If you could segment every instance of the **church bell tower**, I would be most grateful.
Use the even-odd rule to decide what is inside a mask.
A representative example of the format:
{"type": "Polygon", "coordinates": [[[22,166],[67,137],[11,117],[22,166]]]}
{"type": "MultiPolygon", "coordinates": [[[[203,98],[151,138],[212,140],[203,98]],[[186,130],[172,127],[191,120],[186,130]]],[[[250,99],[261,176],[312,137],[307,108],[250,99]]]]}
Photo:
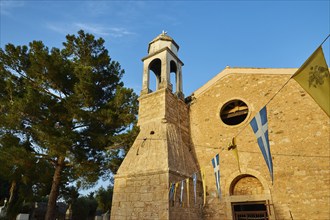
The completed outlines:
{"type": "Polygon", "coordinates": [[[178,97],[183,98],[182,87],[182,69],[183,63],[178,57],[178,53],[179,47],[177,43],[169,36],[163,31],[162,33],[149,43],[148,51],[148,55],[142,59],[143,63],[143,84],[141,94],[142,95],[148,94],[152,92],[150,88],[150,74],[154,73],[156,80],[156,91],[160,89],[166,88],[175,93],[178,97]],[[173,73],[175,76],[175,82],[170,83],[170,75],[173,73]],[[175,86],[173,89],[173,84],[175,86]]]}
{"type": "MultiPolygon", "coordinates": [[[[184,208],[178,199],[170,201],[169,194],[170,184],[187,179],[199,169],[190,137],[189,114],[189,107],[184,101],[184,96],[182,90],[182,69],[183,63],[178,57],[179,45],[164,31],[150,42],[148,48],[148,55],[142,59],[143,63],[143,82],[139,102],[138,124],[140,131],[119,169],[115,177],[114,191],[111,214],[111,219],[198,219],[201,215],[200,208],[193,206],[184,208]],[[151,75],[155,79],[153,91],[151,87],[151,75]]],[[[186,192],[182,199],[193,199],[192,189],[189,197],[186,192]]],[[[174,197],[179,196],[179,189],[177,193],[174,197]]]]}

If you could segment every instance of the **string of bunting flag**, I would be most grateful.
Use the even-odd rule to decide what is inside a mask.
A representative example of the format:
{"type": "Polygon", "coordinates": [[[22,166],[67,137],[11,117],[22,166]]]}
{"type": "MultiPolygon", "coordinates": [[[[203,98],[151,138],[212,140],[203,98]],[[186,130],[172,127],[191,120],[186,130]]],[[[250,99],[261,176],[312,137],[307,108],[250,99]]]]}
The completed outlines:
{"type": "MultiPolygon", "coordinates": [[[[269,142],[268,129],[267,111],[266,107],[275,97],[288,83],[292,79],[299,83],[304,90],[308,93],[327,115],[330,117],[330,75],[328,66],[325,59],[322,47],[323,43],[329,38],[330,33],[321,44],[305,62],[283,85],[269,100],[265,105],[255,116],[249,123],[252,128],[257,139],[258,144],[266,163],[269,170],[272,181],[274,180],[272,159],[269,142]]],[[[246,127],[245,125],[233,138],[228,150],[233,150],[239,166],[239,162],[238,151],[236,143],[236,138],[246,127]]]]}
{"type": "MultiPolygon", "coordinates": [[[[330,75],[328,66],[326,62],[322,48],[323,43],[328,39],[330,35],[329,34],[326,38],[310,57],[305,62],[281,87],[268,101],[254,117],[249,123],[242,127],[240,131],[233,137],[228,145],[227,150],[233,152],[238,164],[239,173],[241,172],[240,167],[238,149],[236,139],[248,125],[250,125],[256,137],[258,145],[268,168],[272,182],[273,183],[274,179],[272,157],[270,149],[268,131],[267,106],[275,97],[288,83],[292,79],[299,83],[304,90],[310,95],[326,114],[330,117],[330,75]]],[[[197,203],[197,175],[200,174],[203,191],[203,207],[206,203],[206,184],[205,167],[201,167],[198,171],[194,172],[191,176],[180,181],[170,183],[169,190],[169,196],[170,204],[174,205],[176,200],[177,189],[180,188],[180,192],[179,203],[181,207],[184,207],[184,189],[186,185],[187,201],[187,206],[190,207],[189,190],[190,178],[193,184],[194,200],[193,199],[195,206],[197,203]]],[[[220,174],[220,156],[218,152],[211,160],[212,165],[214,172],[216,189],[218,198],[221,199],[220,174]]],[[[216,150],[221,148],[212,147],[216,150]]],[[[289,155],[292,156],[302,156],[300,155],[289,155]]]]}

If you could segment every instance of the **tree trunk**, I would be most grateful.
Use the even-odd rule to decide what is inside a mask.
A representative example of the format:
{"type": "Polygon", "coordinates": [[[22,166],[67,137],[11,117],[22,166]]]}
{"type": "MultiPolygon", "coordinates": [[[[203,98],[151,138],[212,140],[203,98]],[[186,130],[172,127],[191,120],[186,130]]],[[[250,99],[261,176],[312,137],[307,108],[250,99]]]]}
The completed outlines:
{"type": "Polygon", "coordinates": [[[61,173],[63,169],[64,165],[64,157],[59,157],[56,164],[54,173],[53,178],[51,190],[49,196],[46,215],[45,218],[45,220],[54,220],[56,216],[55,217],[56,211],[56,203],[59,193],[59,189],[61,177],[61,173]]]}
{"type": "Polygon", "coordinates": [[[16,188],[16,182],[14,179],[11,183],[10,192],[10,196],[8,202],[8,204],[12,204],[12,203],[14,199],[14,195],[16,188]]]}
{"type": "Polygon", "coordinates": [[[16,215],[18,214],[19,210],[17,209],[18,205],[18,188],[17,183],[14,179],[11,183],[10,189],[9,192],[10,192],[9,199],[6,205],[6,215],[8,219],[16,219],[16,215]]]}

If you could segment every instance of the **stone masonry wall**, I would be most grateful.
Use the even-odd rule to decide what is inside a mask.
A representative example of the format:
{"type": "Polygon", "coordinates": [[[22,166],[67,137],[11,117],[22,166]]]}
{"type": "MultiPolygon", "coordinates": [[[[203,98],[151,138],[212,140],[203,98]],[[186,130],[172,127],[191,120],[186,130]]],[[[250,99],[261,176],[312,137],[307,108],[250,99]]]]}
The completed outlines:
{"type": "Polygon", "coordinates": [[[117,176],[115,180],[115,187],[112,206],[111,219],[118,219],[122,220],[127,219],[168,219],[168,185],[166,184],[168,181],[168,174],[163,172],[156,173],[149,173],[137,175],[123,176],[117,176]]]}
{"type": "Polygon", "coordinates": [[[171,93],[166,96],[166,105],[167,133],[169,160],[170,183],[179,183],[179,187],[177,189],[175,197],[176,199],[174,203],[170,204],[170,208],[169,213],[170,219],[202,219],[202,189],[200,177],[197,186],[197,192],[196,205],[194,199],[193,182],[192,177],[193,173],[197,172],[199,168],[194,150],[191,146],[191,142],[189,122],[189,108],[183,101],[171,93]],[[183,200],[181,205],[179,201],[181,190],[181,181],[184,181],[183,200]],[[189,178],[189,205],[188,203],[187,188],[186,179],[189,178]]]}
{"type": "MultiPolygon", "coordinates": [[[[202,211],[199,201],[196,205],[192,202],[190,207],[186,207],[184,212],[182,206],[176,204],[169,204],[169,193],[170,183],[176,182],[185,179],[198,170],[198,166],[195,153],[192,149],[189,128],[189,119],[188,108],[184,102],[173,94],[167,89],[162,89],[153,93],[145,95],[140,98],[139,120],[140,132],[133,145],[126,156],[115,177],[115,183],[111,219],[201,219],[202,211]]],[[[193,201],[193,188],[191,179],[191,185],[189,193],[191,201],[193,201]]],[[[200,182],[199,180],[197,196],[200,201],[201,190],[200,182]]],[[[177,189],[176,202],[179,202],[179,197],[180,189],[177,189]]],[[[187,193],[185,187],[185,202],[187,202],[187,193]]]]}
{"type": "Polygon", "coordinates": [[[276,69],[270,75],[268,70],[257,70],[249,69],[249,73],[244,73],[244,69],[230,69],[231,73],[217,79],[211,86],[194,98],[190,108],[190,120],[192,140],[200,167],[205,167],[207,174],[207,204],[204,210],[204,219],[232,219],[232,209],[231,204],[235,202],[258,201],[270,201],[270,219],[298,219],[330,219],[330,213],[330,183],[329,147],[330,143],[330,122],[327,116],[314,101],[293,79],[285,86],[268,105],[269,100],[279,90],[295,71],[276,69]],[[267,167],[249,123],[256,113],[267,104],[269,134],[274,172],[274,182],[272,183],[267,167]],[[242,124],[235,126],[225,125],[220,118],[220,109],[227,102],[234,99],[241,99],[248,105],[249,111],[247,118],[242,124]],[[235,183],[235,179],[243,175],[251,175],[257,178],[265,191],[258,195],[231,195],[230,190],[235,183]],[[213,170],[211,159],[218,152],[220,156],[220,178],[222,197],[219,201],[216,197],[216,190],[213,170]],[[237,141],[241,172],[239,172],[236,158],[232,152],[227,150],[228,142],[238,134],[237,141]]]}

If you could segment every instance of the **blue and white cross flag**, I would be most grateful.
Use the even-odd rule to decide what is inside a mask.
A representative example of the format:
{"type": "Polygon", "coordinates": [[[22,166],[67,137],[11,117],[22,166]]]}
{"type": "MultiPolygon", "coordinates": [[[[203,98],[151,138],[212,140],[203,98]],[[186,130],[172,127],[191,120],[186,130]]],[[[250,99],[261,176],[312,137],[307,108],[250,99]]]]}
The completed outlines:
{"type": "Polygon", "coordinates": [[[197,196],[196,190],[197,180],[197,173],[194,173],[192,178],[193,178],[194,193],[194,202],[196,206],[197,200],[196,202],[197,196]]]}
{"type": "Polygon", "coordinates": [[[219,161],[219,154],[216,154],[214,158],[212,159],[212,163],[214,170],[215,178],[216,182],[216,186],[218,194],[219,199],[221,196],[220,180],[220,176],[219,161]]]}
{"type": "Polygon", "coordinates": [[[175,200],[174,199],[175,194],[174,196],[175,188],[175,183],[171,183],[171,184],[169,192],[169,199],[171,202],[175,200]]]}
{"type": "Polygon", "coordinates": [[[270,149],[268,133],[268,126],[267,115],[266,106],[260,110],[260,112],[251,120],[250,124],[257,138],[257,141],[264,158],[268,167],[271,177],[273,183],[273,167],[271,154],[270,149]]]}

